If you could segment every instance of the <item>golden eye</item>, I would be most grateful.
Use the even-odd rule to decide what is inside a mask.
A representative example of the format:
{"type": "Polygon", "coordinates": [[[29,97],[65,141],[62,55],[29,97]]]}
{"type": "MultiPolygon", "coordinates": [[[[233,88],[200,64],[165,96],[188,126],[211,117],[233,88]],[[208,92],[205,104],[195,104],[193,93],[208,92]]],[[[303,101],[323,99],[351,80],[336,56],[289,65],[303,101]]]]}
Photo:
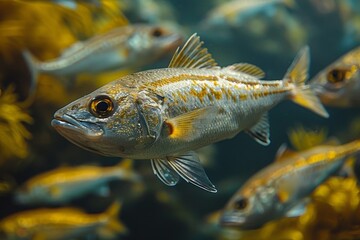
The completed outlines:
{"type": "Polygon", "coordinates": [[[100,95],[91,100],[90,105],[90,111],[93,115],[97,117],[104,118],[109,117],[114,111],[114,106],[113,102],[109,97],[104,95],[100,95]]]}
{"type": "Polygon", "coordinates": [[[248,202],[246,198],[241,198],[234,202],[234,208],[237,210],[241,210],[245,209],[248,205],[248,202]]]}
{"type": "Polygon", "coordinates": [[[339,83],[343,82],[346,78],[348,71],[349,70],[343,69],[334,69],[330,71],[329,71],[327,75],[327,79],[329,83],[334,83],[332,84],[339,83]]]}

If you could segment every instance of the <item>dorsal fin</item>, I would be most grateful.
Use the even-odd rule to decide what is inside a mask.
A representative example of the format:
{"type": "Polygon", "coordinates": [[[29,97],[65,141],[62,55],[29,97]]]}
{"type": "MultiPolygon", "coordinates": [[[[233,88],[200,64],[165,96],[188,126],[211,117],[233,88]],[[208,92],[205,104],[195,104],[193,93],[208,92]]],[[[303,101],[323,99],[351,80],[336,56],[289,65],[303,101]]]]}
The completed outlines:
{"type": "Polygon", "coordinates": [[[205,68],[212,68],[218,65],[209,53],[208,54],[207,48],[202,47],[203,43],[200,39],[195,33],[189,38],[182,48],[179,47],[174,54],[172,58],[168,67],[171,68],[198,68],[196,69],[205,68]]]}
{"type": "Polygon", "coordinates": [[[226,69],[234,71],[238,71],[253,76],[257,78],[264,78],[265,76],[265,72],[261,69],[258,67],[254,65],[246,63],[237,63],[226,67],[226,69]]]}

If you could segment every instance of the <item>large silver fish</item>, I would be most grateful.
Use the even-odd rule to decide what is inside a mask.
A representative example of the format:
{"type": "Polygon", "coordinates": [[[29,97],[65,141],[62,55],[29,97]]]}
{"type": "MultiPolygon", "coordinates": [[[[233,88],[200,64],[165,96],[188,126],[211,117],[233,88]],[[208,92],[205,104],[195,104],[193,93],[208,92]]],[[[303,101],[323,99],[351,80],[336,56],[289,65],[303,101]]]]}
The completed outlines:
{"type": "Polygon", "coordinates": [[[20,204],[36,204],[40,203],[57,204],[63,204],[82,196],[91,192],[96,192],[102,195],[108,193],[108,182],[115,180],[124,180],[137,181],[141,178],[135,172],[130,169],[129,160],[124,160],[117,166],[109,167],[89,166],[67,167],[61,167],[54,170],[37,175],[33,177],[26,182],[16,191],[15,198],[20,204]]]}
{"type": "Polygon", "coordinates": [[[116,70],[133,67],[140,67],[151,62],[160,57],[172,51],[181,43],[182,39],[180,34],[168,28],[158,25],[135,24],[119,27],[111,30],[103,34],[97,35],[85,41],[81,41],[76,43],[64,50],[62,54],[57,58],[43,62],[35,59],[29,52],[25,51],[24,56],[27,61],[34,79],[36,79],[38,73],[44,73],[61,77],[68,76],[73,76],[82,73],[97,73],[109,70],[116,70]]]}
{"type": "Polygon", "coordinates": [[[360,107],[360,47],[358,47],[342,56],[333,63],[318,73],[310,82],[310,84],[314,89],[323,103],[323,104],[336,107],[360,107]]]}
{"type": "Polygon", "coordinates": [[[274,81],[263,81],[258,79],[265,75],[258,67],[244,63],[235,64],[221,69],[203,47],[198,37],[194,34],[181,49],[176,51],[168,68],[139,72],[120,78],[73,102],[56,112],[52,124],[59,133],[75,144],[88,150],[104,155],[125,157],[133,159],[151,159],[154,172],[166,185],[175,185],[179,180],[179,176],[201,188],[216,193],[216,188],[209,180],[196,155],[192,150],[232,137],[244,130],[258,142],[265,145],[270,144],[267,111],[285,99],[291,99],[297,103],[310,109],[322,116],[327,117],[327,113],[311,90],[303,83],[306,79],[309,60],[309,48],[303,48],[282,80],[274,81]]]}
{"type": "Polygon", "coordinates": [[[277,161],[257,173],[246,182],[231,199],[228,203],[221,218],[222,225],[229,226],[235,226],[244,229],[251,229],[258,228],[270,221],[277,219],[286,215],[291,216],[297,216],[302,214],[305,209],[305,198],[311,194],[314,189],[339,170],[343,165],[346,157],[360,151],[360,139],[350,143],[338,146],[328,145],[321,145],[302,152],[279,155],[277,161]]]}

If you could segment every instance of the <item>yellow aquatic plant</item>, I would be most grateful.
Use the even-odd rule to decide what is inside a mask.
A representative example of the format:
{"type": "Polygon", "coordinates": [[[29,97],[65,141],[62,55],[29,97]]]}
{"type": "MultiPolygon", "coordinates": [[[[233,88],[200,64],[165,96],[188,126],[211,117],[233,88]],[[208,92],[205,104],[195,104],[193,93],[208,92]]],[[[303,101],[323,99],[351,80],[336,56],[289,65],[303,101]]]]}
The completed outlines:
{"type": "Polygon", "coordinates": [[[32,118],[25,111],[17,100],[17,96],[14,92],[14,87],[11,86],[4,90],[0,92],[0,165],[4,163],[8,159],[12,157],[25,158],[28,154],[28,146],[26,140],[30,139],[31,135],[24,125],[25,123],[32,124],[32,118]]]}
{"type": "Polygon", "coordinates": [[[295,218],[284,218],[277,221],[270,222],[263,227],[257,230],[248,231],[230,230],[225,230],[222,239],[261,240],[281,240],[285,239],[290,240],[335,240],[346,239],[348,240],[360,238],[360,191],[355,178],[346,178],[334,177],[318,187],[311,196],[311,200],[305,212],[302,216],[295,218]]]}

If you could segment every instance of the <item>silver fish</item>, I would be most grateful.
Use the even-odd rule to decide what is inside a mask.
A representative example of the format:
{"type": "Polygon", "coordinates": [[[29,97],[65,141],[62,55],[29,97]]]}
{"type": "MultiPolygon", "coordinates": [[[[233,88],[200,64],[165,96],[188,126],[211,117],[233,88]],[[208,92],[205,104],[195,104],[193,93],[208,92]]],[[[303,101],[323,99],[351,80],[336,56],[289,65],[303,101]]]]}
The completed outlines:
{"type": "Polygon", "coordinates": [[[323,104],[336,107],[360,107],[360,47],[358,47],[342,56],[323,70],[318,73],[310,82],[311,85],[319,97],[323,104]]]}
{"type": "Polygon", "coordinates": [[[37,204],[41,203],[54,204],[63,204],[91,192],[97,192],[102,195],[107,194],[109,190],[107,185],[110,181],[117,180],[123,180],[138,181],[141,177],[131,170],[128,160],[123,160],[118,166],[108,167],[89,166],[67,167],[61,167],[51,171],[43,173],[33,177],[23,184],[16,192],[15,197],[16,201],[22,204],[37,204]]]}
{"type": "Polygon", "coordinates": [[[270,221],[285,216],[300,216],[305,210],[306,198],[311,194],[314,189],[339,170],[343,165],[346,157],[360,151],[360,139],[350,143],[338,146],[328,145],[322,145],[303,151],[295,153],[290,153],[287,151],[280,151],[283,155],[279,155],[277,161],[257,173],[246,182],[231,199],[226,206],[221,218],[221,224],[225,226],[235,226],[244,229],[251,229],[258,228],[270,221]]]}
{"type": "Polygon", "coordinates": [[[252,64],[240,63],[223,68],[219,68],[206,49],[202,47],[203,42],[194,34],[181,49],[176,51],[168,68],[145,71],[128,75],[110,83],[62,108],[55,113],[52,125],[63,136],[80,147],[107,156],[117,156],[135,159],[151,159],[154,172],[166,185],[174,186],[179,180],[179,176],[191,183],[210,192],[217,192],[215,187],[208,178],[196,154],[192,150],[232,137],[244,130],[259,143],[266,145],[270,144],[267,112],[278,103],[289,98],[299,104],[312,110],[322,116],[327,117],[327,113],[311,90],[304,83],[307,77],[307,69],[309,61],[309,50],[305,47],[295,59],[283,80],[273,81],[258,80],[265,75],[262,70],[252,64]]]}
{"type": "Polygon", "coordinates": [[[29,66],[33,79],[37,78],[38,73],[44,73],[61,77],[66,76],[73,76],[82,73],[97,73],[109,70],[119,69],[123,69],[131,67],[140,67],[153,61],[161,57],[175,49],[181,43],[182,39],[180,34],[168,28],[158,25],[135,24],[133,25],[128,25],[113,29],[103,34],[97,35],[85,41],[78,42],[63,51],[62,55],[57,58],[43,62],[36,59],[26,50],[23,55],[29,66]]]}

